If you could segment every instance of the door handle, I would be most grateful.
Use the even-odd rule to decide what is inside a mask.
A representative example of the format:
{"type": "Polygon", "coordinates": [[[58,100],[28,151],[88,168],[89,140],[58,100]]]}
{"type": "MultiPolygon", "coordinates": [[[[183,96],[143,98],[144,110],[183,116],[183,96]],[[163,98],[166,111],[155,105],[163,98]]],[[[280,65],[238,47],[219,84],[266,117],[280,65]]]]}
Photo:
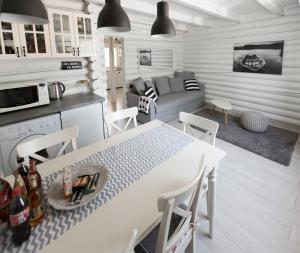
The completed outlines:
{"type": "Polygon", "coordinates": [[[77,53],[79,57],[80,55],[80,49],[81,48],[77,47],[77,53]]]}
{"type": "Polygon", "coordinates": [[[20,58],[20,54],[19,47],[16,47],[16,54],[18,58],[20,58]]]}
{"type": "Polygon", "coordinates": [[[24,45],[23,48],[23,56],[26,57],[26,49],[24,45]]]}
{"type": "Polygon", "coordinates": [[[76,52],[75,47],[72,48],[73,52],[73,56],[77,55],[76,54],[76,52]]]}

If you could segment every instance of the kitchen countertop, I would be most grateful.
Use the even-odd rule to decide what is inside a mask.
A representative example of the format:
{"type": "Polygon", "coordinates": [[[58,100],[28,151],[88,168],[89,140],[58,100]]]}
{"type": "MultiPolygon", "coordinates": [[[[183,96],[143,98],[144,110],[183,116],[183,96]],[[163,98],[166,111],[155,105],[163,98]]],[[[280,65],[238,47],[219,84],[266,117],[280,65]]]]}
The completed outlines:
{"type": "Polygon", "coordinates": [[[50,100],[50,104],[38,107],[31,108],[22,110],[0,114],[0,126],[3,126],[19,122],[36,118],[52,114],[61,112],[95,103],[101,103],[106,100],[102,97],[91,92],[89,93],[84,93],[66,96],[59,100],[50,100]]]}

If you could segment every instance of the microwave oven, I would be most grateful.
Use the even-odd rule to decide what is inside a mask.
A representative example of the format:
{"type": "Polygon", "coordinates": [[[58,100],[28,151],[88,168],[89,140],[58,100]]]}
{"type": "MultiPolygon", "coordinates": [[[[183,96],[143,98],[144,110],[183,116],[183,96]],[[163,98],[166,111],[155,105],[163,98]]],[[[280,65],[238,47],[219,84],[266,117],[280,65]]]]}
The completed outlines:
{"type": "Polygon", "coordinates": [[[9,84],[0,84],[0,113],[4,113],[23,109],[45,105],[50,103],[48,89],[47,82],[41,81],[43,82],[37,81],[33,81],[29,82],[25,82],[9,84]]]}

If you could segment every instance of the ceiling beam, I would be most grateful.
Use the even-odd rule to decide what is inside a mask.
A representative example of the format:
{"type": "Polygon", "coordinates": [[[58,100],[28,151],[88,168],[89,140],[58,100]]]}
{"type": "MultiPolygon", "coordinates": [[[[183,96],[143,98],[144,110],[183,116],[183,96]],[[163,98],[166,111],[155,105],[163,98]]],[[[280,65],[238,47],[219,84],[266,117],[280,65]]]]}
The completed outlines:
{"type": "MultiPolygon", "coordinates": [[[[151,16],[154,18],[157,16],[157,9],[156,4],[150,3],[148,1],[134,0],[124,0],[126,1],[121,1],[121,4],[126,10],[140,14],[151,16]]],[[[190,24],[196,26],[212,27],[212,23],[203,19],[203,18],[198,15],[193,15],[189,13],[185,13],[172,9],[172,6],[170,6],[170,18],[175,21],[181,23],[186,24],[190,24]]],[[[89,2],[97,4],[101,4],[103,5],[105,1],[103,0],[88,0],[89,2]]]]}
{"type": "Polygon", "coordinates": [[[215,17],[224,19],[237,22],[242,22],[242,18],[241,15],[231,11],[230,9],[226,8],[214,3],[213,1],[209,0],[206,2],[202,2],[198,0],[172,0],[172,2],[174,2],[180,5],[185,6],[192,9],[215,17]]]}
{"type": "Polygon", "coordinates": [[[259,4],[272,14],[279,15],[283,16],[284,14],[284,6],[280,4],[281,3],[275,0],[256,0],[259,4]]]}

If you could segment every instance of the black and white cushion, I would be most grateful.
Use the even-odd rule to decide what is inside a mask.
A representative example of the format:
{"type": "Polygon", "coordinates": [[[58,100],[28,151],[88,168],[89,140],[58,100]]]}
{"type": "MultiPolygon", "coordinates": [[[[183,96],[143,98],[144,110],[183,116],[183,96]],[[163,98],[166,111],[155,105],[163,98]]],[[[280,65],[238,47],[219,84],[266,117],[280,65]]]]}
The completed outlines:
{"type": "Polygon", "coordinates": [[[156,93],[153,89],[152,87],[149,87],[145,90],[144,95],[145,96],[152,99],[155,103],[157,102],[158,98],[157,94],[156,93]]]}
{"type": "Polygon", "coordinates": [[[197,79],[188,79],[184,81],[185,85],[185,87],[186,91],[199,90],[200,90],[200,87],[199,87],[197,79]]]}

